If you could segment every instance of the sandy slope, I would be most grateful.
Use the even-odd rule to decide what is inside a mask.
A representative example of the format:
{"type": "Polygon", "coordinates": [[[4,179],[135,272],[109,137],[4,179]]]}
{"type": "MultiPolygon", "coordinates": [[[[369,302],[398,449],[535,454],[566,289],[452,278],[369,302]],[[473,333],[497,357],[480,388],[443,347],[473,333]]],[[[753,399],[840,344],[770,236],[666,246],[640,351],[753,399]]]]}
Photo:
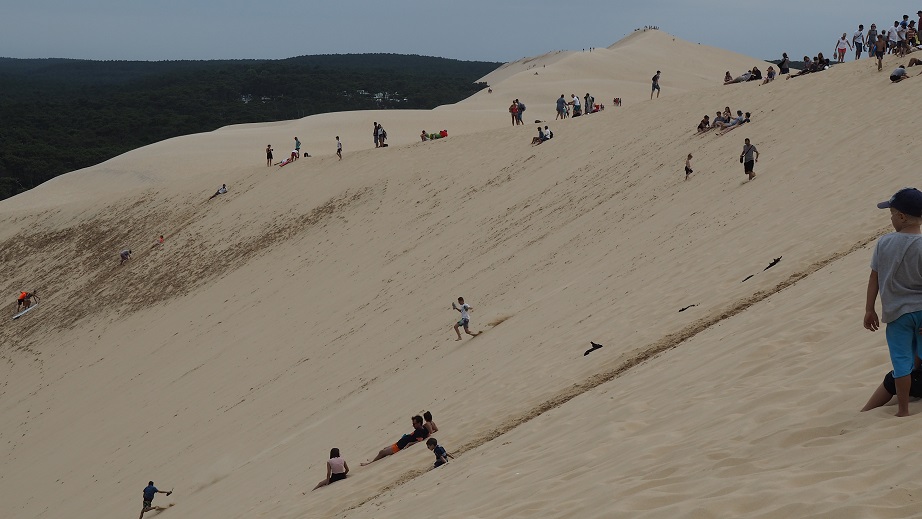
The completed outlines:
{"type": "Polygon", "coordinates": [[[0,497],[11,517],[121,517],[134,512],[147,479],[178,491],[154,502],[177,504],[162,517],[392,517],[418,513],[451,517],[821,517],[902,517],[915,510],[910,465],[901,461],[912,442],[916,419],[892,420],[888,411],[855,413],[888,368],[883,336],[863,332],[860,322],[870,243],[889,223],[873,204],[918,178],[908,167],[885,167],[894,156],[911,165],[919,159],[910,134],[872,131],[916,99],[913,82],[893,86],[868,61],[773,85],[718,86],[724,70],[748,67],[754,60],[647,31],[605,49],[567,55],[534,74],[520,71],[458,105],[429,112],[346,113],[268,125],[245,125],[159,143],[58,179],[0,205],[4,294],[34,283],[45,305],[18,322],[2,321],[0,497]],[[556,139],[529,149],[532,128],[506,128],[505,97],[532,98],[526,118],[551,113],[556,90],[627,92],[625,108],[551,124],[556,139]],[[357,464],[409,430],[409,415],[430,408],[442,430],[436,437],[459,458],[438,472],[424,473],[433,456],[420,445],[363,469],[357,464]],[[318,152],[281,170],[260,166],[262,146],[299,135],[312,151],[329,130],[346,137],[346,160],[318,152]],[[724,136],[690,134],[701,115],[727,105],[754,112],[752,125],[724,136]],[[487,334],[460,343],[452,340],[450,302],[461,294],[474,306],[473,325],[487,334]],[[355,472],[343,483],[303,496],[323,475],[325,453],[339,446],[355,472]],[[746,184],[737,157],[748,135],[762,151],[757,180],[746,184]],[[411,143],[433,115],[453,122],[449,140],[411,143]],[[367,149],[373,119],[386,123],[393,145],[385,150],[367,149]],[[653,62],[663,73],[663,98],[645,102],[653,62]],[[139,252],[129,264],[117,269],[116,252],[127,245],[139,252]],[[696,177],[683,183],[682,162],[694,152],[696,177]],[[164,250],[147,250],[160,232],[168,236],[164,250]],[[223,181],[231,193],[203,201],[223,181]],[[590,339],[606,347],[583,358],[590,339]]]}

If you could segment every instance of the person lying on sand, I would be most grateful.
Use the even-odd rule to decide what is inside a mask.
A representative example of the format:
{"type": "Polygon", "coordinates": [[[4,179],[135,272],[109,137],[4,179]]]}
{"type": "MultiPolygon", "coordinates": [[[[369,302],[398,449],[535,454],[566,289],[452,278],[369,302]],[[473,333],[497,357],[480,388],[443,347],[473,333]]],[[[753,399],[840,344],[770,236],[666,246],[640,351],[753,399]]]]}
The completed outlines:
{"type": "Polygon", "coordinates": [[[226,184],[222,184],[222,187],[217,190],[209,199],[210,200],[222,194],[228,193],[227,192],[226,184]]]}
{"type": "Polygon", "coordinates": [[[814,71],[814,66],[813,62],[808,56],[804,56],[804,68],[795,74],[788,75],[786,79],[789,79],[793,77],[798,77],[810,73],[814,71]]]}
{"type": "Polygon", "coordinates": [[[715,123],[715,126],[720,127],[718,128],[724,129],[741,124],[744,119],[743,111],[739,110],[737,112],[737,117],[733,119],[728,122],[723,122],[715,123]]]}
{"type": "Polygon", "coordinates": [[[373,460],[361,463],[361,466],[366,466],[379,460],[385,457],[390,456],[407,447],[421,441],[425,440],[429,436],[429,432],[424,426],[423,418],[418,415],[412,417],[412,421],[414,429],[409,435],[405,435],[399,439],[396,443],[382,449],[373,460]]]}
{"type": "Polygon", "coordinates": [[[739,127],[746,123],[750,122],[750,118],[751,114],[747,111],[741,120],[735,119],[730,124],[723,128],[721,132],[717,135],[722,135],[739,127]]]}
{"type": "Polygon", "coordinates": [[[725,81],[724,85],[740,83],[749,81],[752,77],[752,71],[746,71],[745,73],[738,77],[729,81],[725,81]]]}

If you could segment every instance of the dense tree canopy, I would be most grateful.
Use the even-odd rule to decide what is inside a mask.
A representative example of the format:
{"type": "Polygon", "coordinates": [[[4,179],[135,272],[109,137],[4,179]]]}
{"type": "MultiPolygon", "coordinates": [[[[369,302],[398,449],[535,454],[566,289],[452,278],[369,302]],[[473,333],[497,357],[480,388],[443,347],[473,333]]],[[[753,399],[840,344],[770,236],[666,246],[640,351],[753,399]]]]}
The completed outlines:
{"type": "Polygon", "coordinates": [[[325,112],[389,108],[426,109],[460,101],[486,86],[473,82],[498,67],[499,63],[461,61],[430,57],[383,54],[303,56],[281,60],[187,61],[143,62],[0,58],[0,175],[0,199],[7,198],[61,174],[98,163],[135,148],[172,137],[211,130],[231,124],[288,120],[325,112]]]}

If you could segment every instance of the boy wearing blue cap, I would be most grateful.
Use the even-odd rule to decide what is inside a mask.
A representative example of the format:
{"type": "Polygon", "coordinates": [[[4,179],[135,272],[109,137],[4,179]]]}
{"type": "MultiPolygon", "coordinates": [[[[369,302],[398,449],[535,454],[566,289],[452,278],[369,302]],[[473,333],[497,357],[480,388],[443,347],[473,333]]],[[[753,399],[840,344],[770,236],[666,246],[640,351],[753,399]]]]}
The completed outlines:
{"type": "Polygon", "coordinates": [[[872,257],[870,274],[867,289],[864,328],[875,332],[881,324],[874,306],[879,292],[882,308],[882,320],[887,324],[885,332],[893,368],[892,374],[898,401],[898,417],[908,416],[911,375],[920,355],[920,334],[922,330],[922,228],[922,192],[914,188],[906,188],[897,192],[887,201],[878,204],[878,208],[890,210],[892,224],[896,232],[887,234],[878,240],[872,257]]]}

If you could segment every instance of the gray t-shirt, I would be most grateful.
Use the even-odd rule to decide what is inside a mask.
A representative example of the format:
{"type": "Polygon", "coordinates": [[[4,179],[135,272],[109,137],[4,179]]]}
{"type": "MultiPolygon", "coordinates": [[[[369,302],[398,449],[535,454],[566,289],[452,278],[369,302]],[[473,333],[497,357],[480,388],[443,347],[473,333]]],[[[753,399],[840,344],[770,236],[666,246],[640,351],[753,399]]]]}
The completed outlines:
{"type": "Polygon", "coordinates": [[[754,154],[757,150],[755,145],[752,144],[744,146],[744,152],[745,158],[743,159],[747,162],[754,161],[754,154]]]}
{"type": "Polygon", "coordinates": [[[878,273],[879,287],[882,311],[881,319],[885,323],[892,322],[904,314],[922,310],[922,235],[894,232],[881,237],[875,247],[870,268],[878,273]]]}

